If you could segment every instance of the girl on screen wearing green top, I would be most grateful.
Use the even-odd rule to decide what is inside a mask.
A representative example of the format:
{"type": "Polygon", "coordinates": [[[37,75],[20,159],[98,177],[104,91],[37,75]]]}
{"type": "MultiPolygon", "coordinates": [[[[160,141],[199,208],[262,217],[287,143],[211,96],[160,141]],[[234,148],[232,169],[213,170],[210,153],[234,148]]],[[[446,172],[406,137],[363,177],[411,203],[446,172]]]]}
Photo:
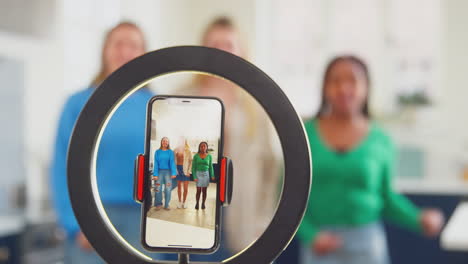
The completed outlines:
{"type": "Polygon", "coordinates": [[[443,217],[439,210],[420,210],[404,197],[393,190],[391,184],[394,162],[394,147],[390,138],[378,125],[371,121],[368,109],[368,100],[370,80],[367,67],[361,60],[353,56],[344,56],[333,59],[326,68],[322,90],[322,103],[315,119],[305,122],[305,126],[313,156],[313,181],[307,210],[298,232],[298,237],[302,243],[301,252],[301,263],[334,264],[344,263],[349,264],[381,264],[389,262],[385,234],[380,221],[385,218],[412,230],[421,232],[429,236],[435,236],[439,232],[443,222],[443,217]]]}
{"type": "Polygon", "coordinates": [[[212,160],[212,156],[207,153],[208,147],[207,142],[200,142],[198,149],[198,153],[194,155],[192,163],[192,173],[197,187],[196,198],[196,202],[195,209],[199,210],[199,203],[201,192],[203,195],[202,200],[202,204],[201,209],[205,209],[205,203],[207,195],[207,188],[210,181],[210,177],[213,181],[215,180],[212,160]]]}

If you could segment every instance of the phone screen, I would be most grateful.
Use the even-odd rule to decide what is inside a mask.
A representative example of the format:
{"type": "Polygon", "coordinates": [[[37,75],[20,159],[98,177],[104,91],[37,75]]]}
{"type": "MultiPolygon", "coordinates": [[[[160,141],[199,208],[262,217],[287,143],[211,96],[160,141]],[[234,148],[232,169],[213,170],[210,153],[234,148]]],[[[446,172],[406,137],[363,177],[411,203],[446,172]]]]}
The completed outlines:
{"type": "Polygon", "coordinates": [[[219,164],[222,157],[222,136],[224,109],[221,101],[215,98],[191,97],[173,97],[155,96],[149,103],[146,151],[149,162],[149,178],[143,216],[143,244],[150,250],[170,251],[184,249],[205,252],[215,251],[217,245],[220,213],[218,192],[219,164]]]}

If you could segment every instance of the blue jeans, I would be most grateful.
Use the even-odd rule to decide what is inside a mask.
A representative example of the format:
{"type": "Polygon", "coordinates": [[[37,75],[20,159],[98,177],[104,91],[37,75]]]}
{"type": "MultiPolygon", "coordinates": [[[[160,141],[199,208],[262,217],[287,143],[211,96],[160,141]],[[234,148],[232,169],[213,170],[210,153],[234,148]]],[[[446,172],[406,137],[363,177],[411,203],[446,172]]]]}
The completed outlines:
{"type": "MultiPolygon", "coordinates": [[[[112,223],[120,234],[136,249],[155,259],[160,260],[164,260],[164,255],[159,253],[150,253],[143,249],[141,242],[140,224],[141,222],[141,208],[138,204],[132,205],[105,205],[105,209],[108,216],[112,223]]],[[[64,263],[67,264],[80,264],[84,263],[88,264],[105,263],[98,255],[95,251],[88,252],[81,249],[77,244],[75,238],[69,237],[65,243],[65,256],[64,263]]]]}
{"type": "Polygon", "coordinates": [[[158,206],[162,205],[163,193],[164,191],[164,207],[167,208],[169,207],[169,203],[171,199],[171,195],[173,180],[172,182],[170,170],[159,170],[158,175],[158,179],[155,183],[154,189],[155,191],[155,195],[153,204],[154,206],[158,206]]]}
{"type": "Polygon", "coordinates": [[[320,230],[324,231],[328,231],[339,236],[342,240],[342,246],[336,251],[324,256],[316,256],[311,249],[311,245],[301,245],[301,264],[307,264],[311,263],[316,264],[389,264],[389,258],[385,233],[380,222],[372,223],[355,227],[326,227],[320,230]]]}

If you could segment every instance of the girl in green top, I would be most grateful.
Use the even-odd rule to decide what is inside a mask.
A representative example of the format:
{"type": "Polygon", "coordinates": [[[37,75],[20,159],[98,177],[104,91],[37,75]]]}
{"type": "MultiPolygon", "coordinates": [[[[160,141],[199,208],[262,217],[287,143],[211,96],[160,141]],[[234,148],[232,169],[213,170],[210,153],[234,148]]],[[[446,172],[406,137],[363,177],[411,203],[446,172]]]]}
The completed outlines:
{"type": "Polygon", "coordinates": [[[301,251],[302,263],[345,263],[349,264],[360,263],[388,263],[388,258],[385,235],[379,220],[384,217],[413,230],[422,231],[427,235],[434,237],[439,231],[444,220],[439,210],[420,210],[403,196],[394,192],[391,186],[394,150],[391,140],[382,129],[370,120],[368,108],[369,76],[366,65],[358,58],[352,56],[336,57],[326,68],[322,91],[322,102],[316,119],[306,122],[305,126],[309,139],[313,162],[313,183],[306,213],[298,231],[298,236],[303,245],[301,251]]]}
{"type": "Polygon", "coordinates": [[[192,163],[192,173],[197,186],[196,199],[196,204],[195,209],[199,210],[199,204],[200,194],[203,193],[202,204],[202,209],[205,209],[205,203],[207,195],[207,188],[209,184],[209,179],[215,180],[214,175],[214,171],[212,161],[212,156],[207,153],[208,147],[207,142],[201,142],[198,149],[198,153],[194,155],[192,163]]]}

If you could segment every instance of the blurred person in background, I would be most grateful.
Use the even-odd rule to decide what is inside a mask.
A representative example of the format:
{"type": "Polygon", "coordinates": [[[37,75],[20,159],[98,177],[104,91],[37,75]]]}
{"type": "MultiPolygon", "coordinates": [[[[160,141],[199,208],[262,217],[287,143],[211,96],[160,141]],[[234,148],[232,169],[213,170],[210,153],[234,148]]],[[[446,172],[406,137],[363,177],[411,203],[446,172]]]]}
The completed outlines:
{"type": "MultiPolygon", "coordinates": [[[[272,137],[273,128],[269,121],[268,117],[253,98],[235,84],[217,77],[206,75],[197,75],[190,84],[176,92],[182,95],[209,96],[218,97],[223,101],[225,108],[224,147],[224,155],[232,159],[235,169],[234,189],[230,206],[225,209],[226,215],[223,220],[220,249],[213,255],[201,256],[192,255],[190,260],[212,261],[219,260],[229,257],[245,248],[263,233],[272,218],[278,199],[280,173],[279,158],[273,151],[276,138],[272,137]]],[[[226,17],[219,17],[212,21],[205,30],[202,36],[202,45],[207,47],[216,48],[246,58],[246,52],[241,41],[239,31],[232,21],[226,17]]]]}
{"type": "MultiPolygon", "coordinates": [[[[97,161],[97,178],[101,199],[104,204],[106,212],[116,229],[134,246],[141,249],[139,224],[134,223],[140,223],[140,207],[132,199],[132,188],[128,188],[133,185],[133,169],[135,156],[139,153],[143,153],[144,147],[146,108],[147,103],[153,95],[147,88],[139,90],[123,102],[110,120],[103,134],[99,149],[97,161]]],[[[89,87],[70,96],[66,102],[60,117],[51,167],[51,188],[53,203],[56,210],[59,225],[65,230],[67,238],[65,244],[65,263],[102,263],[81,231],[74,216],[68,194],[66,167],[66,160],[69,142],[74,125],[83,107],[97,86],[113,72],[129,61],[145,53],[146,47],[145,40],[142,30],[136,25],[130,22],[122,22],[117,25],[107,32],[102,49],[101,67],[99,72],[89,87]]]]}
{"type": "Polygon", "coordinates": [[[298,237],[302,243],[301,253],[302,263],[353,264],[378,264],[389,263],[385,234],[380,219],[385,218],[411,230],[423,233],[428,236],[437,236],[444,221],[441,212],[435,209],[421,210],[417,208],[407,199],[393,190],[391,181],[393,173],[395,150],[390,138],[381,127],[371,120],[368,107],[370,79],[367,66],[362,60],[353,56],[335,57],[327,66],[323,80],[321,105],[317,117],[304,123],[313,155],[313,183],[306,213],[298,231],[298,237]]]}

